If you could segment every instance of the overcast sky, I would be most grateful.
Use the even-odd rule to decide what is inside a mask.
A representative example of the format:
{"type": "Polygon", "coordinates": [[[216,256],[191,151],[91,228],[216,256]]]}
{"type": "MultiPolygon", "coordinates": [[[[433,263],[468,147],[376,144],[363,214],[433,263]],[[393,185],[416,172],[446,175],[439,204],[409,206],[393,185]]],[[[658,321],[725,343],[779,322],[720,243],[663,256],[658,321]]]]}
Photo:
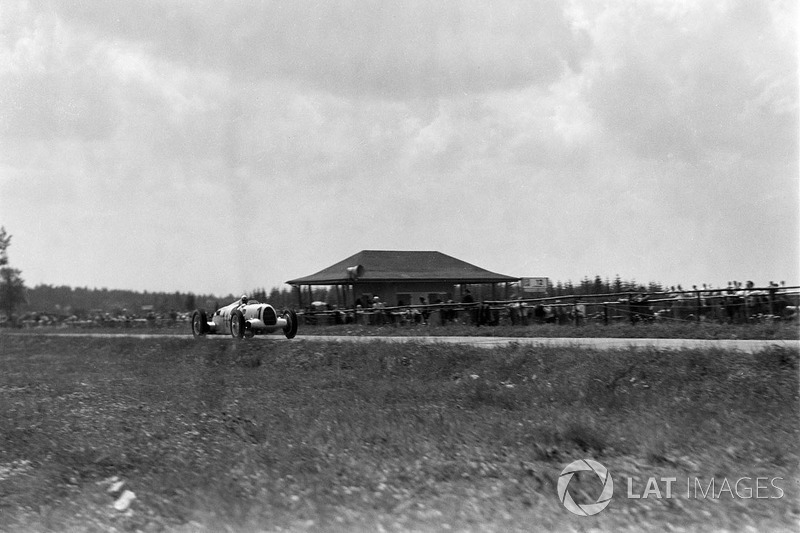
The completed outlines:
{"type": "Polygon", "coordinates": [[[1,2],[0,7],[0,222],[13,237],[8,255],[27,283],[224,294],[280,285],[286,280],[311,274],[361,250],[437,250],[501,274],[579,281],[586,274],[668,283],[725,285],[728,280],[800,282],[800,193],[798,163],[798,20],[794,1],[539,1],[211,2],[106,0],[93,2],[1,2]]]}

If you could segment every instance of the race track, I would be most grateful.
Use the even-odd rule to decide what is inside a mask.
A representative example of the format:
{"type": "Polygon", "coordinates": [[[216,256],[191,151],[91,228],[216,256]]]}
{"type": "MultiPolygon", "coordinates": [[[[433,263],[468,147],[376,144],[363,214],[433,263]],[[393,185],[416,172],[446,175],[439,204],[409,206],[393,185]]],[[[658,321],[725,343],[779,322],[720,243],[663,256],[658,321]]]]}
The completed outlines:
{"type": "MultiPolygon", "coordinates": [[[[722,350],[755,353],[774,346],[784,347],[800,351],[800,340],[746,340],[728,339],[716,340],[694,339],[615,338],[561,338],[515,337],[447,336],[326,336],[298,335],[294,340],[287,340],[280,334],[255,337],[241,341],[236,341],[227,335],[212,335],[198,341],[212,340],[226,342],[299,342],[307,341],[316,342],[322,341],[341,342],[372,342],[377,341],[391,343],[450,344],[491,348],[512,345],[569,347],[600,350],[609,350],[635,348],[640,349],[675,350],[690,348],[717,348],[722,350]]],[[[41,336],[107,338],[116,337],[139,338],[143,339],[160,338],[191,337],[187,335],[149,333],[145,334],[129,333],[101,333],[83,332],[49,333],[5,333],[0,335],[37,335],[41,336]]]]}

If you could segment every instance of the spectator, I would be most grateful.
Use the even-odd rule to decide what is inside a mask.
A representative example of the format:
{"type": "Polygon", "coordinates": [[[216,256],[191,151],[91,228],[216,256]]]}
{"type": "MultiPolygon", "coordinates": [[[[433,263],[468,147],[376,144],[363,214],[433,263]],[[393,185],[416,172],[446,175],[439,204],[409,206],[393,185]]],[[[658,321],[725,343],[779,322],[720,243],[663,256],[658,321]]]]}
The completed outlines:
{"type": "Polygon", "coordinates": [[[375,295],[373,299],[372,307],[375,312],[375,316],[376,324],[380,325],[384,325],[385,318],[384,314],[385,304],[380,300],[379,296],[375,295]]]}
{"type": "Polygon", "coordinates": [[[521,297],[517,297],[514,302],[513,302],[508,305],[508,309],[509,319],[512,325],[517,325],[522,323],[522,306],[521,297]]]}
{"type": "Polygon", "coordinates": [[[447,308],[445,310],[445,318],[442,323],[449,322],[455,322],[457,317],[457,312],[454,300],[452,298],[448,298],[448,300],[443,303],[447,304],[447,308]]]}
{"type": "Polygon", "coordinates": [[[470,323],[477,324],[479,316],[478,315],[479,310],[477,308],[473,308],[472,303],[473,305],[475,301],[469,289],[466,289],[461,303],[464,304],[470,323]]]}
{"type": "Polygon", "coordinates": [[[424,325],[427,325],[428,320],[430,313],[428,308],[423,306],[427,305],[426,299],[424,297],[420,297],[419,300],[422,307],[421,310],[422,321],[424,325]]]}
{"type": "Polygon", "coordinates": [[[582,325],[586,316],[586,305],[580,301],[576,301],[573,306],[573,317],[576,326],[582,325]]]}

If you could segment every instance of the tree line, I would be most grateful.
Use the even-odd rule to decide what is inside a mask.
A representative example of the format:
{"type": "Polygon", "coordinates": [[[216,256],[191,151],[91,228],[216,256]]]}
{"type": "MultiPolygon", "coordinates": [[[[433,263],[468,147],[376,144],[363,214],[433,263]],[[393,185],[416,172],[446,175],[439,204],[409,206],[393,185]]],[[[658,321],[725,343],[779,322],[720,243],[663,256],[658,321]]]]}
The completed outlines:
{"type": "MultiPolygon", "coordinates": [[[[155,292],[82,287],[58,286],[46,284],[41,284],[25,290],[24,299],[16,305],[17,314],[34,313],[44,313],[65,316],[75,315],[81,319],[107,313],[116,316],[120,315],[145,317],[150,313],[161,315],[169,315],[173,313],[186,313],[202,307],[210,313],[222,306],[230,303],[240,297],[240,294],[229,294],[221,297],[213,294],[196,294],[192,292],[155,292]]],[[[290,288],[280,289],[276,287],[267,292],[264,288],[254,289],[248,294],[249,298],[269,303],[278,308],[297,306],[296,294],[290,288]]],[[[320,291],[315,295],[325,299],[328,291],[320,291]]]]}
{"type": "MultiPolygon", "coordinates": [[[[155,292],[82,287],[59,286],[40,284],[25,291],[25,301],[18,304],[17,311],[22,314],[31,312],[70,316],[74,315],[81,318],[108,313],[114,315],[145,316],[149,313],[168,315],[175,312],[179,313],[190,312],[200,307],[210,313],[242,296],[230,294],[221,297],[213,294],[196,294],[192,292],[155,292]]],[[[262,289],[252,290],[249,296],[260,301],[271,303],[277,307],[292,306],[293,295],[289,289],[281,290],[274,288],[268,293],[262,289]]]]}
{"type": "Polygon", "coordinates": [[[56,286],[42,284],[27,290],[27,303],[20,307],[20,311],[43,312],[64,315],[74,315],[82,318],[92,315],[109,313],[113,315],[145,315],[151,312],[158,314],[166,314],[191,311],[199,307],[212,306],[218,298],[212,295],[188,293],[177,291],[173,293],[124,290],[114,290],[83,287],[56,286]]]}
{"type": "Polygon", "coordinates": [[[608,294],[630,292],[663,292],[667,287],[660,283],[651,281],[645,284],[638,282],[634,279],[630,280],[623,280],[618,273],[613,280],[596,275],[592,278],[586,276],[579,282],[575,285],[570,279],[565,282],[558,281],[554,284],[550,283],[548,290],[548,294],[552,296],[574,296],[594,294],[608,294]]]}

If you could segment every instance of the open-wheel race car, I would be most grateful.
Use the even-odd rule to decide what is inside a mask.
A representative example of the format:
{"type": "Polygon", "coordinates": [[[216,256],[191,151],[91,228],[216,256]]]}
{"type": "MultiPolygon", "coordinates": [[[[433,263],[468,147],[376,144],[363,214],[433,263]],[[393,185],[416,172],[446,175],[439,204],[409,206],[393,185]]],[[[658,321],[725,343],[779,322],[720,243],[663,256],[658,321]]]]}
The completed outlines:
{"type": "Polygon", "coordinates": [[[211,334],[230,334],[235,338],[251,338],[256,335],[267,334],[282,331],[288,339],[294,338],[298,330],[298,317],[294,310],[283,310],[279,315],[271,305],[256,301],[243,296],[242,298],[217,310],[209,320],[206,312],[201,309],[194,311],[191,322],[193,335],[199,337],[211,334]]]}

